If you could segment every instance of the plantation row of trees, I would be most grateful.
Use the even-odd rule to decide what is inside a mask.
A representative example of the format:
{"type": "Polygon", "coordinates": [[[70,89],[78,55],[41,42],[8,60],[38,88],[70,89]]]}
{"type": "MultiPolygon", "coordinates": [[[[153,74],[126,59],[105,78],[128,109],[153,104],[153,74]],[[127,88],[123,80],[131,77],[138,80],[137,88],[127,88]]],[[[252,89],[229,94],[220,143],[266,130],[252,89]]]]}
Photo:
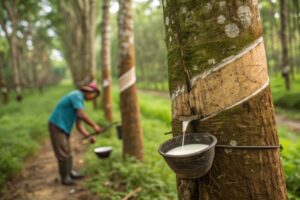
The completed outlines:
{"type": "Polygon", "coordinates": [[[4,103],[8,103],[8,92],[12,89],[16,90],[17,100],[22,100],[22,88],[27,87],[31,88],[35,87],[39,88],[43,85],[57,82],[61,77],[55,76],[62,72],[58,70],[55,72],[51,65],[49,53],[52,47],[51,39],[47,33],[48,22],[45,18],[37,20],[40,12],[38,4],[34,1],[2,0],[0,6],[0,28],[1,32],[0,37],[0,85],[4,103]]]}
{"type": "Polygon", "coordinates": [[[269,0],[261,2],[261,11],[265,38],[265,42],[267,47],[267,52],[269,64],[271,71],[276,73],[281,72],[285,80],[287,89],[290,89],[290,76],[292,76],[296,73],[299,73],[299,69],[300,39],[299,9],[300,3],[298,0],[289,1],[285,0],[271,1],[273,0],[269,0]]]}
{"type": "MultiPolygon", "coordinates": [[[[112,120],[111,110],[111,66],[114,74],[119,80],[120,103],[123,137],[123,153],[138,159],[143,160],[143,143],[137,96],[135,70],[141,81],[162,82],[167,79],[166,60],[168,60],[169,86],[172,102],[172,126],[174,134],[181,134],[181,117],[195,115],[200,118],[190,127],[196,132],[205,131],[216,135],[221,143],[226,144],[236,143],[245,146],[257,145],[261,146],[278,145],[278,138],[274,118],[274,113],[269,86],[266,59],[258,6],[272,6],[276,11],[268,17],[277,21],[281,18],[281,26],[265,36],[268,50],[273,43],[275,59],[282,55],[281,72],[286,80],[287,90],[289,85],[288,49],[293,49],[294,55],[299,54],[298,46],[287,45],[287,38],[290,34],[285,22],[285,1],[280,0],[281,17],[276,19],[278,1],[265,2],[249,1],[242,2],[235,0],[231,2],[223,1],[212,1],[208,3],[191,0],[182,1],[162,0],[163,16],[161,7],[153,1],[137,4],[135,8],[135,24],[133,19],[132,0],[121,0],[112,3],[119,6],[117,15],[112,16],[118,29],[112,31],[112,58],[110,54],[110,25],[108,8],[109,0],[103,1],[101,10],[95,0],[58,1],[42,1],[39,6],[32,1],[3,0],[1,6],[2,18],[2,29],[7,40],[7,47],[3,52],[9,52],[4,71],[12,72],[13,87],[17,93],[18,99],[21,99],[21,87],[29,85],[22,81],[28,71],[23,72],[21,55],[27,56],[31,53],[22,54],[19,45],[22,37],[17,35],[24,34],[19,27],[25,19],[29,28],[31,20],[19,17],[36,6],[36,14],[31,26],[37,26],[28,30],[38,29],[37,23],[43,17],[46,25],[41,28],[49,39],[49,30],[53,31],[55,36],[49,40],[39,39],[35,44],[33,39],[25,39],[27,51],[31,52],[44,42],[49,49],[53,44],[60,47],[71,73],[72,80],[76,86],[80,86],[100,77],[100,71],[96,66],[96,57],[101,57],[101,82],[104,92],[104,105],[106,120],[112,120]],[[100,28],[94,9],[103,11],[100,28]],[[277,37],[283,42],[281,46],[269,38],[269,36],[277,37]],[[97,41],[96,32],[101,32],[102,43],[97,41]],[[134,40],[133,23],[139,31],[134,40]],[[50,10],[43,14],[39,9],[44,6],[50,10]],[[164,52],[162,38],[164,38],[168,50],[164,52]],[[94,49],[101,44],[101,55],[94,49]],[[137,48],[137,62],[135,65],[135,44],[137,48]],[[276,30],[282,33],[277,35],[276,30]],[[113,61],[111,65],[110,57],[113,61]]],[[[282,169],[280,164],[279,149],[267,151],[251,152],[246,150],[230,152],[222,150],[216,152],[216,160],[214,164],[212,174],[201,179],[193,180],[178,179],[178,195],[180,199],[222,199],[241,199],[246,197],[254,199],[287,199],[287,193],[282,169]],[[208,179],[218,180],[216,184],[208,185],[208,179]],[[240,184],[243,179],[247,179],[247,184],[240,184]],[[228,180],[233,183],[228,185],[228,180]]],[[[51,65],[49,52],[34,58],[44,61],[43,56],[49,57],[43,64],[43,70],[51,65]]],[[[6,76],[1,76],[2,89],[6,87],[6,76]]],[[[295,36],[291,43],[299,42],[299,28],[295,36]]],[[[291,12],[297,20],[300,12],[291,12]]],[[[23,66],[28,67],[36,66],[28,64],[23,66]]],[[[40,54],[42,49],[36,49],[40,54]]],[[[47,77],[51,75],[47,70],[47,77]]],[[[293,58],[293,63],[298,61],[293,58]]]]}
{"type": "MultiPolygon", "coordinates": [[[[100,70],[100,46],[101,28],[101,4],[96,1],[44,1],[38,2],[34,1],[4,0],[0,6],[1,31],[0,40],[0,71],[1,89],[4,99],[8,100],[7,93],[10,89],[15,89],[20,98],[22,87],[39,87],[43,85],[57,82],[64,73],[63,62],[58,62],[52,59],[53,50],[62,49],[61,53],[67,64],[74,82],[80,85],[96,77],[96,72],[100,70]]],[[[281,73],[286,81],[286,87],[290,88],[293,75],[299,71],[300,54],[299,0],[290,1],[282,0],[278,1],[262,0],[259,5],[260,7],[270,73],[281,73]]],[[[142,87],[150,87],[156,84],[162,84],[166,87],[167,68],[164,30],[162,20],[162,9],[158,1],[147,1],[134,4],[134,25],[136,53],[137,77],[142,87]]],[[[118,77],[118,49],[117,14],[115,10],[112,14],[112,19],[110,29],[112,42],[111,46],[112,56],[112,74],[114,79],[118,77]]],[[[111,1],[109,7],[116,6],[119,2],[111,1]]]]}
{"type": "MultiPolygon", "coordinates": [[[[0,78],[1,88],[4,104],[8,102],[8,96],[9,89],[14,89],[17,95],[18,102],[22,99],[22,88],[40,86],[51,83],[57,83],[58,79],[55,77],[53,61],[50,60],[51,50],[56,49],[61,49],[75,86],[79,87],[97,79],[101,81],[101,85],[103,89],[103,106],[106,120],[113,121],[112,110],[112,105],[111,88],[112,84],[111,71],[111,41],[110,34],[111,30],[109,9],[110,7],[110,0],[106,0],[100,3],[94,0],[56,1],[29,1],[13,0],[13,1],[1,1],[1,42],[6,44],[1,50],[0,63],[1,68],[0,78]],[[96,46],[102,47],[98,57],[101,57],[101,67],[96,68],[96,46]],[[97,31],[102,33],[101,38],[102,42],[97,45],[96,34],[97,31]],[[102,17],[97,18],[96,10],[102,13],[102,17]],[[36,71],[39,69],[33,62],[41,64],[40,71],[36,71]],[[3,40],[6,36],[7,40],[3,40]]],[[[119,63],[118,72],[120,79],[120,90],[122,126],[123,132],[129,133],[124,136],[124,154],[130,155],[142,160],[143,158],[143,150],[142,133],[137,95],[137,89],[135,85],[135,58],[132,7],[132,2],[120,0],[114,4],[119,6],[118,18],[114,18],[118,23],[118,49],[119,55],[117,59],[119,63]]]]}

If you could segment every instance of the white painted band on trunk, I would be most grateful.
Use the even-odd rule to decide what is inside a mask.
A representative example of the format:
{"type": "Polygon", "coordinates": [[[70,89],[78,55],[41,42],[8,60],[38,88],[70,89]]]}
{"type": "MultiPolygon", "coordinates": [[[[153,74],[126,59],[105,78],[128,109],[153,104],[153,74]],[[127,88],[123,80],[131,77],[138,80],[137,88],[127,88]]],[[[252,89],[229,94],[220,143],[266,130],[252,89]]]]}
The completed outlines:
{"type": "Polygon", "coordinates": [[[196,83],[197,80],[202,79],[208,76],[209,75],[213,72],[217,71],[231,63],[232,63],[255,48],[261,43],[263,42],[263,37],[261,37],[256,40],[250,45],[242,50],[236,55],[231,56],[224,59],[219,63],[212,68],[204,72],[203,73],[192,78],[191,83],[192,88],[196,83]]]}
{"type": "Polygon", "coordinates": [[[105,79],[104,81],[103,79],[103,88],[105,88],[109,86],[110,84],[109,80],[105,79]]]}
{"type": "Polygon", "coordinates": [[[119,79],[120,93],[122,92],[131,86],[136,82],[135,69],[135,67],[132,67],[131,69],[122,75],[119,79]]]}
{"type": "Polygon", "coordinates": [[[269,84],[269,77],[268,79],[264,85],[253,93],[245,98],[230,106],[218,112],[211,114],[208,116],[200,120],[203,121],[204,121],[214,116],[215,116],[220,113],[224,111],[234,107],[243,103],[247,101],[253,97],[255,96],[266,88],[269,84]]]}

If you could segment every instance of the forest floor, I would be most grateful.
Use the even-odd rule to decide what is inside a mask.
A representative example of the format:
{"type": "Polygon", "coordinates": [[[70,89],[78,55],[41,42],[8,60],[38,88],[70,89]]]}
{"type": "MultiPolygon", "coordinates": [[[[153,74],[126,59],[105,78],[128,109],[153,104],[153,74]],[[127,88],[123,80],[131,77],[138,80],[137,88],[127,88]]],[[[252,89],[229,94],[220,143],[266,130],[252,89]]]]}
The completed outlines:
{"type": "MultiPolygon", "coordinates": [[[[40,150],[26,161],[24,168],[20,176],[11,182],[7,183],[7,187],[6,194],[0,199],[7,200],[94,200],[99,199],[96,195],[91,193],[84,185],[84,180],[76,181],[76,186],[64,186],[60,184],[60,179],[59,179],[57,163],[52,150],[51,144],[49,138],[42,146],[40,150]]],[[[80,168],[84,166],[83,156],[86,148],[85,144],[81,144],[82,142],[79,135],[75,133],[71,139],[72,143],[72,150],[74,158],[74,162],[75,168],[80,168]]]]}
{"type": "Polygon", "coordinates": [[[295,132],[299,132],[300,130],[300,121],[298,120],[290,119],[285,116],[281,114],[276,114],[276,121],[277,125],[284,126],[285,126],[290,130],[295,132]]]}

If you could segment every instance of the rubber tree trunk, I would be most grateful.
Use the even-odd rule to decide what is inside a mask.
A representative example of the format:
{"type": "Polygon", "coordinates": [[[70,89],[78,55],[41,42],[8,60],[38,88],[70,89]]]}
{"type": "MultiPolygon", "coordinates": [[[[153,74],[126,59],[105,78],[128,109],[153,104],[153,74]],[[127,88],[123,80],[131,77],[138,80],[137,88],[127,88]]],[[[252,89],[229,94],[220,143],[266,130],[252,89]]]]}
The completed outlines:
{"type": "Polygon", "coordinates": [[[11,2],[7,0],[4,0],[0,3],[3,3],[4,8],[6,11],[9,19],[11,23],[11,33],[8,32],[6,27],[4,26],[6,25],[2,23],[2,29],[5,31],[8,43],[9,43],[9,47],[11,62],[12,74],[13,82],[16,93],[16,100],[18,101],[22,101],[20,74],[18,63],[19,54],[18,53],[18,38],[16,34],[17,32],[17,27],[18,19],[17,14],[18,16],[17,10],[17,6],[15,1],[11,2]]]}
{"type": "Polygon", "coordinates": [[[95,78],[96,69],[95,58],[94,51],[95,53],[94,43],[95,27],[94,23],[95,13],[95,0],[85,0],[83,1],[82,1],[84,6],[83,7],[82,15],[83,17],[83,28],[82,32],[84,38],[84,42],[82,42],[83,45],[85,50],[84,51],[82,67],[83,66],[87,65],[89,67],[85,67],[85,74],[95,78]]]}
{"type": "MultiPolygon", "coordinates": [[[[89,0],[88,5],[87,7],[89,8],[87,14],[89,20],[88,21],[88,28],[88,46],[89,52],[88,50],[89,57],[88,55],[89,61],[89,66],[91,66],[91,75],[90,75],[94,81],[96,78],[96,72],[97,74],[96,68],[95,49],[94,40],[95,42],[95,24],[94,20],[96,16],[95,15],[96,1],[94,0],[89,0]]],[[[98,98],[97,98],[93,100],[93,108],[96,109],[98,108],[98,98]]]]}
{"type": "Polygon", "coordinates": [[[9,99],[8,98],[8,90],[6,82],[4,75],[3,64],[4,66],[4,56],[2,52],[0,52],[0,88],[2,95],[2,101],[4,105],[8,104],[9,99]]]}
{"type": "Polygon", "coordinates": [[[111,49],[110,28],[110,17],[109,10],[110,0],[103,0],[102,21],[102,27],[101,25],[102,33],[102,43],[101,45],[102,49],[101,53],[102,63],[102,77],[103,99],[103,103],[104,109],[105,119],[109,121],[113,121],[112,105],[111,86],[112,81],[111,80],[111,49]]]}
{"type": "MultiPolygon", "coordinates": [[[[300,17],[298,14],[295,19],[297,28],[298,35],[300,35],[300,17]]],[[[296,49],[297,55],[297,57],[300,57],[300,37],[298,37],[296,44],[296,45],[298,48],[296,49]]],[[[297,14],[298,13],[300,12],[300,2],[296,1],[293,1],[297,14]]],[[[296,72],[298,73],[300,70],[299,64],[297,64],[296,67],[296,72]]]]}
{"type": "Polygon", "coordinates": [[[94,80],[96,71],[94,42],[95,30],[95,0],[78,0],[74,1],[59,1],[58,10],[61,14],[60,23],[64,23],[64,26],[59,26],[57,32],[63,44],[63,48],[65,57],[71,72],[74,84],[79,87],[88,83],[93,80],[94,80]]]}
{"type": "Polygon", "coordinates": [[[281,29],[280,34],[281,38],[282,50],[282,75],[284,79],[285,83],[285,86],[287,90],[290,90],[291,85],[290,80],[289,72],[290,72],[289,62],[288,53],[288,44],[286,32],[287,28],[287,14],[286,1],[284,0],[280,0],[280,15],[281,29]]]}
{"type": "Polygon", "coordinates": [[[141,160],[143,159],[143,142],[141,125],[140,118],[140,112],[137,95],[137,88],[135,82],[136,81],[134,63],[135,63],[134,50],[134,37],[133,30],[132,7],[132,0],[119,0],[119,13],[118,17],[119,29],[119,37],[120,61],[119,66],[120,80],[119,78],[120,90],[121,116],[122,120],[123,144],[123,151],[124,155],[129,155],[141,160]]]}
{"type": "Polygon", "coordinates": [[[21,101],[22,99],[21,88],[20,73],[18,65],[18,51],[17,46],[18,46],[17,42],[18,40],[15,32],[11,34],[9,42],[11,59],[11,64],[13,75],[13,80],[14,86],[16,93],[16,99],[17,101],[21,101]]]}
{"type": "MultiPolygon", "coordinates": [[[[169,88],[172,101],[172,126],[174,135],[182,134],[182,116],[188,118],[192,115],[196,115],[199,119],[191,123],[190,130],[199,134],[206,132],[216,136],[219,145],[260,146],[279,145],[268,75],[260,18],[257,1],[251,0],[241,1],[237,0],[227,1],[216,0],[204,1],[187,0],[183,1],[175,0],[163,0],[165,30],[168,55],[169,77],[169,88]]],[[[273,149],[257,150],[245,149],[217,148],[213,165],[209,175],[195,180],[177,178],[178,199],[187,200],[206,199],[215,200],[265,199],[280,200],[287,199],[287,193],[284,176],[280,161],[280,148],[273,149]]]]}

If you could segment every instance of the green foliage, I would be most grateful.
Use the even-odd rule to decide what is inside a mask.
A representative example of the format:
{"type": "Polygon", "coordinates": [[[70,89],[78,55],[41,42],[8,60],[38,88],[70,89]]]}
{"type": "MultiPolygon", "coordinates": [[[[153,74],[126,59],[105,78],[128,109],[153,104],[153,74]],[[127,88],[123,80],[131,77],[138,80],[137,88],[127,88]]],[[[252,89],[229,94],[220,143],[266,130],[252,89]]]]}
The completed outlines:
{"type": "Polygon", "coordinates": [[[171,119],[171,104],[170,100],[162,98],[157,98],[156,96],[152,96],[141,93],[139,101],[141,110],[143,116],[153,119],[160,120],[161,123],[165,123],[168,125],[170,125],[171,119]]]}
{"type": "Polygon", "coordinates": [[[8,177],[10,178],[18,174],[22,168],[23,163],[25,158],[33,154],[38,148],[40,143],[48,134],[47,126],[48,118],[52,110],[59,99],[66,91],[72,89],[69,87],[60,87],[59,89],[55,88],[47,89],[47,93],[42,94],[35,92],[26,92],[24,100],[20,103],[11,101],[9,105],[0,107],[0,147],[0,187],[8,177]]]}
{"type": "Polygon", "coordinates": [[[278,107],[289,111],[295,110],[300,111],[300,94],[299,96],[300,88],[300,74],[295,74],[292,83],[292,89],[291,91],[287,91],[284,87],[283,78],[280,76],[272,76],[271,81],[272,92],[274,104],[278,107]]]}
{"type": "Polygon", "coordinates": [[[283,164],[284,169],[285,173],[287,186],[289,193],[289,199],[292,200],[299,200],[300,198],[300,184],[299,186],[300,180],[300,159],[299,155],[300,149],[300,140],[299,131],[298,133],[290,132],[286,128],[282,127],[279,127],[280,143],[282,144],[283,148],[282,154],[283,164]]]}
{"type": "Polygon", "coordinates": [[[156,91],[168,92],[169,91],[168,82],[167,80],[163,81],[157,82],[146,81],[142,81],[138,82],[138,87],[141,89],[151,90],[156,91]]]}

